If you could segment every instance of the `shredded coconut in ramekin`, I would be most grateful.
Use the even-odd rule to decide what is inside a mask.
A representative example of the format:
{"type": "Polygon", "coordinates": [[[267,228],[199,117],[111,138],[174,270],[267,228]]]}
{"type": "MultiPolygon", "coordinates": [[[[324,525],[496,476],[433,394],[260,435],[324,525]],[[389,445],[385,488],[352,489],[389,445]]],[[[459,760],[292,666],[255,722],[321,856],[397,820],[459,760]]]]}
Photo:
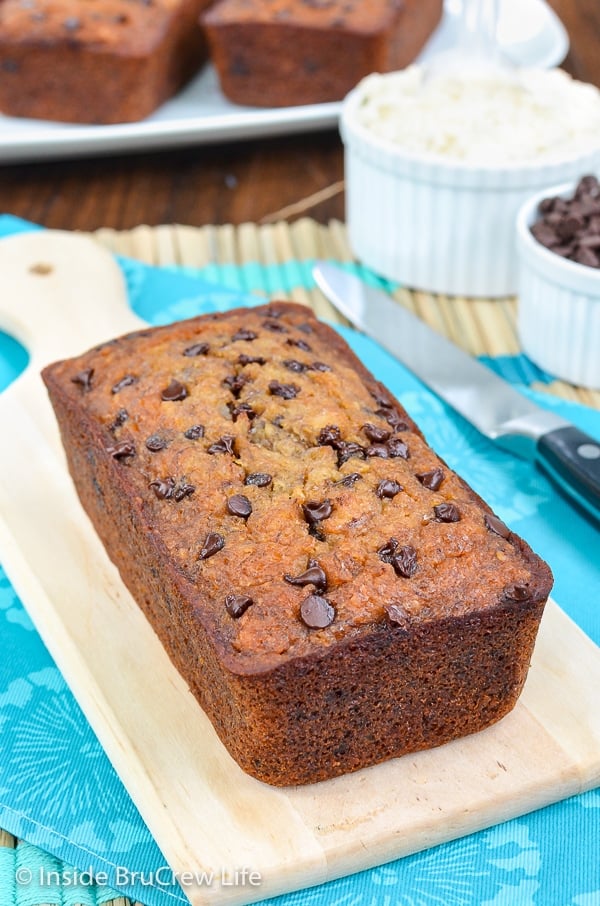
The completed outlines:
{"type": "Polygon", "coordinates": [[[490,164],[520,163],[580,153],[600,146],[600,91],[592,85],[574,80],[561,70],[493,70],[467,76],[450,73],[444,77],[424,78],[425,69],[415,65],[400,72],[370,75],[360,83],[358,90],[362,97],[357,109],[357,121],[374,134],[395,144],[411,153],[428,153],[466,162],[490,164]]]}

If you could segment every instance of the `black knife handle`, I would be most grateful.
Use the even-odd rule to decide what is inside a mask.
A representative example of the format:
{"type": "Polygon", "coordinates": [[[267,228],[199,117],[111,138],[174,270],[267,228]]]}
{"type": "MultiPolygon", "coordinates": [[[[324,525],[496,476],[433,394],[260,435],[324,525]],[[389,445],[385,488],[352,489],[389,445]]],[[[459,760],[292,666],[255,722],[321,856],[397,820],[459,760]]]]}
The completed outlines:
{"type": "Polygon", "coordinates": [[[591,514],[600,520],[600,442],[572,425],[554,430],[543,435],[537,443],[538,460],[541,466],[562,488],[570,496],[576,500],[591,514]]]}

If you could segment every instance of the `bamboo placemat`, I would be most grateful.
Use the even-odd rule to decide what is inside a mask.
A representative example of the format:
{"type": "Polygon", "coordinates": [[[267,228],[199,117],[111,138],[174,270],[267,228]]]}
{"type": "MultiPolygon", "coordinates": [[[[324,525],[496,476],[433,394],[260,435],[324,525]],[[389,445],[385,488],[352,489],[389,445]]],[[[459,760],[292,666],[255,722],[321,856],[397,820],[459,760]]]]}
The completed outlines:
{"type": "MultiPolygon", "coordinates": [[[[335,220],[324,226],[306,217],[292,223],[282,222],[262,225],[252,224],[192,227],[178,225],[151,227],[141,226],[129,231],[99,230],[93,235],[113,252],[157,266],[182,266],[206,270],[210,265],[223,266],[253,264],[257,282],[253,287],[251,274],[246,276],[248,290],[258,290],[265,285],[264,272],[276,265],[309,262],[319,257],[349,262],[354,260],[348,243],[344,224],[335,220]]],[[[399,288],[393,292],[394,298],[473,355],[514,356],[521,352],[516,329],[517,301],[513,298],[491,300],[441,296],[399,288]]],[[[287,295],[297,301],[311,306],[319,316],[334,322],[343,321],[316,287],[307,287],[298,270],[298,284],[290,286],[287,295]]],[[[600,391],[591,391],[558,381],[532,384],[535,388],[581,404],[600,408],[600,391]]],[[[109,906],[131,906],[126,897],[106,901],[101,891],[87,890],[86,906],[95,906],[103,901],[109,906]]],[[[18,847],[23,845],[0,829],[0,850],[11,861],[10,849],[16,864],[18,847]]],[[[28,898],[26,906],[43,906],[32,902],[28,898]]],[[[18,894],[14,906],[22,906],[18,894]]],[[[282,292],[273,292],[273,296],[281,297],[282,292]]]]}
{"type": "MultiPolygon", "coordinates": [[[[151,228],[143,226],[124,232],[102,229],[94,234],[99,241],[113,251],[158,266],[175,265],[202,268],[213,266],[256,264],[256,274],[260,276],[263,269],[295,262],[309,262],[317,258],[333,259],[348,262],[354,261],[348,242],[344,223],[333,219],[325,226],[305,216],[291,224],[285,221],[262,225],[252,224],[193,227],[177,225],[151,228]]],[[[521,351],[516,329],[517,299],[469,299],[398,289],[392,292],[396,300],[417,314],[432,326],[474,355],[515,356],[521,351]]],[[[600,391],[592,391],[559,381],[532,384],[535,389],[551,392],[568,400],[600,408],[600,391]]],[[[307,288],[300,282],[287,293],[294,300],[310,305],[318,315],[334,322],[343,321],[317,288],[307,288]]],[[[263,280],[247,289],[258,289],[268,281],[263,280]]]]}

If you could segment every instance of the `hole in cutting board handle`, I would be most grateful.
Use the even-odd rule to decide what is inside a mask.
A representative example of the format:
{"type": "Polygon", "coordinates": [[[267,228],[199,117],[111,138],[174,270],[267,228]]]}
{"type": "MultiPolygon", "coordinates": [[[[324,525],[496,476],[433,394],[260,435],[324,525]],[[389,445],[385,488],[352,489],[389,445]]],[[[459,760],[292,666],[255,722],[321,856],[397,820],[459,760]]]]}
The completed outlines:
{"type": "Polygon", "coordinates": [[[45,262],[41,261],[31,265],[28,269],[30,273],[41,277],[46,276],[52,273],[54,269],[52,264],[45,262]]]}

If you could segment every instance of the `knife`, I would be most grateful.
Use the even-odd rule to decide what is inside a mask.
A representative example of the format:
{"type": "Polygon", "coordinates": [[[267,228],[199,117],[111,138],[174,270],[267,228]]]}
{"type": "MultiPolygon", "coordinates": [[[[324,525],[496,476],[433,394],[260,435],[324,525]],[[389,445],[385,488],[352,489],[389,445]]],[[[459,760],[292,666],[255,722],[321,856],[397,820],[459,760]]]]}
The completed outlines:
{"type": "Polygon", "coordinates": [[[379,343],[484,435],[512,453],[536,462],[574,500],[596,519],[600,519],[600,442],[558,415],[535,404],[490,370],[393,300],[384,292],[368,285],[357,277],[328,262],[316,262],[313,273],[317,285],[336,308],[356,327],[379,343]]]}

